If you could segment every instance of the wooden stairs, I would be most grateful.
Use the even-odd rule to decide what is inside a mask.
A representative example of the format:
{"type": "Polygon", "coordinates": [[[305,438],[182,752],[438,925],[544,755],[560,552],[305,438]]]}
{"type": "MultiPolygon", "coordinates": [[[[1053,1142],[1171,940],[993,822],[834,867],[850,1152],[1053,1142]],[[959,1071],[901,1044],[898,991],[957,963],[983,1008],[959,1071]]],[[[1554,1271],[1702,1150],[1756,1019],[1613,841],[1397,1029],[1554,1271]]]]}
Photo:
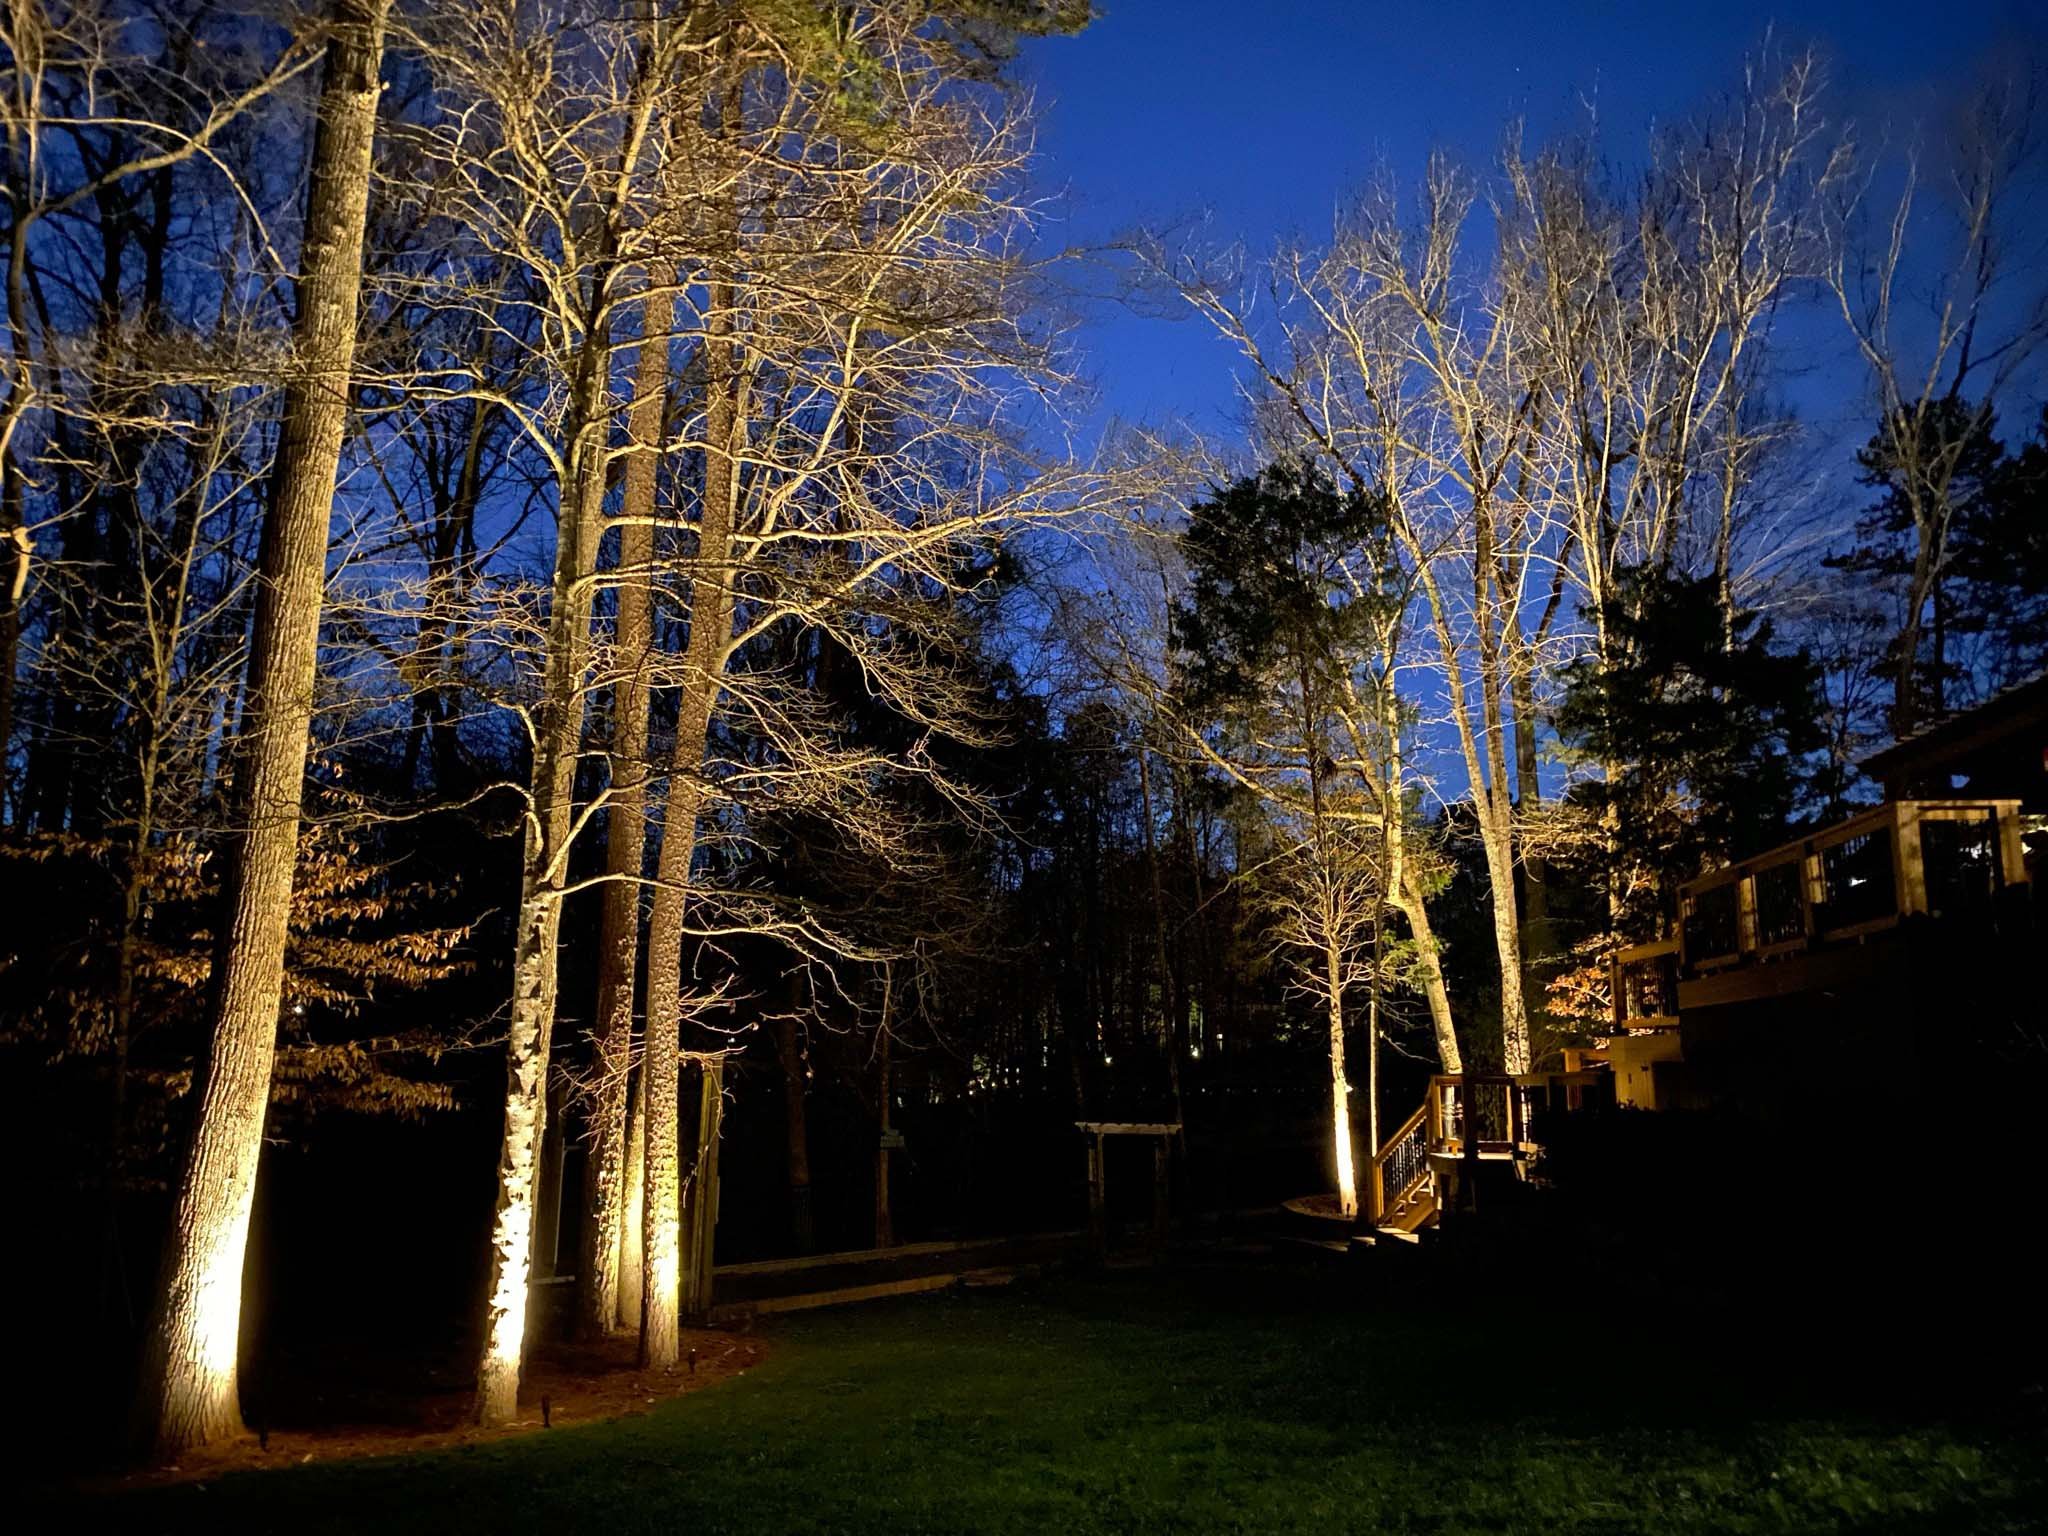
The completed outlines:
{"type": "Polygon", "coordinates": [[[1538,1093],[1547,1093],[1551,1080],[1576,1082],[1582,1074],[1529,1074],[1518,1077],[1495,1074],[1442,1074],[1432,1077],[1423,1103],[1390,1135],[1369,1161],[1361,1193],[1363,1225],[1373,1234],[1408,1239],[1438,1224],[1445,1195],[1444,1180],[1456,1177],[1450,1160],[1474,1157],[1483,1162],[1520,1164],[1536,1151],[1529,1127],[1538,1093]]]}
{"type": "Polygon", "coordinates": [[[1363,1191],[1363,1213],[1367,1225],[1378,1231],[1411,1235],[1437,1224],[1439,1213],[1437,1183],[1430,1158],[1436,1114],[1433,1093],[1385,1142],[1370,1159],[1363,1191]]]}
{"type": "Polygon", "coordinates": [[[1440,1221],[1445,1204],[1455,1203],[1459,1184],[1472,1162],[1519,1176],[1538,1150],[1531,1127],[1539,1108],[1576,1109],[1593,1083],[1606,1074],[1576,1069],[1511,1076],[1497,1073],[1441,1074],[1431,1077],[1423,1103],[1385,1139],[1364,1167],[1356,1222],[1337,1215],[1335,1196],[1321,1195],[1285,1202],[1292,1230],[1282,1241],[1295,1250],[1333,1255],[1376,1248],[1413,1249],[1440,1221]]]}

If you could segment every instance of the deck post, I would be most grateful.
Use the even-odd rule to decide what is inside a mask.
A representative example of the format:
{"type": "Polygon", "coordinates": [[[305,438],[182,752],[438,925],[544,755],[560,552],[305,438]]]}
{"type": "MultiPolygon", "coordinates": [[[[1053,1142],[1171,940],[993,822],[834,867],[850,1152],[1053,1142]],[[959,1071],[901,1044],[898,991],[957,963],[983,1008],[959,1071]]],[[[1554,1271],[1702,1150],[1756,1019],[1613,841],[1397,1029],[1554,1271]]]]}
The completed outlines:
{"type": "Polygon", "coordinates": [[[1920,810],[1916,801],[1896,804],[1893,819],[1892,851],[1895,871],[1894,910],[1900,914],[1926,914],[1930,910],[1920,842],[1920,810]]]}
{"type": "Polygon", "coordinates": [[[1088,1184],[1090,1231],[1093,1242],[1098,1254],[1106,1253],[1108,1240],[1106,1213],[1104,1136],[1098,1131],[1091,1134],[1088,1146],[1088,1184]]]}
{"type": "Polygon", "coordinates": [[[879,1069],[879,1128],[875,1167],[874,1244],[878,1249],[893,1246],[895,1241],[890,1201],[890,1153],[899,1140],[891,1125],[891,1075],[889,1059],[889,1035],[885,1028],[878,1041],[879,1069]]]}
{"type": "Polygon", "coordinates": [[[682,1309],[685,1315],[698,1318],[709,1315],[713,1302],[714,1239],[718,1212],[718,1153],[722,1115],[722,1057],[702,1060],[696,1161],[686,1188],[683,1229],[686,1254],[683,1275],[682,1309]]]}
{"type": "Polygon", "coordinates": [[[1169,1149],[1171,1139],[1163,1134],[1154,1139],[1154,1200],[1153,1223],[1155,1239],[1163,1246],[1169,1239],[1170,1227],[1169,1149]]]}
{"type": "Polygon", "coordinates": [[[2024,883],[2028,878],[2020,817],[2011,811],[1994,812],[2001,859],[2001,884],[2014,885],[2024,883]]]}

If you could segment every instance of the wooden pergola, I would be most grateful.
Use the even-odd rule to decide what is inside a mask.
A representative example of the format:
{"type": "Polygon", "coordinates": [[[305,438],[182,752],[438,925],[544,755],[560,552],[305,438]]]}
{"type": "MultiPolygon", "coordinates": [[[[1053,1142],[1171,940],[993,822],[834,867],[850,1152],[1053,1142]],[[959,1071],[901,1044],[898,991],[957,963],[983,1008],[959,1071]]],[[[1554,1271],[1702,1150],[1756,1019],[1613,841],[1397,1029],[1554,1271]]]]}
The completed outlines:
{"type": "Polygon", "coordinates": [[[1154,1186],[1153,1235],[1162,1244],[1167,1241],[1170,1217],[1170,1142],[1183,1133],[1180,1122],[1100,1122],[1076,1121],[1077,1127],[1088,1136],[1088,1175],[1090,1231],[1098,1252],[1106,1251],[1108,1244],[1105,1141],[1112,1136],[1146,1137],[1154,1139],[1154,1186]]]}

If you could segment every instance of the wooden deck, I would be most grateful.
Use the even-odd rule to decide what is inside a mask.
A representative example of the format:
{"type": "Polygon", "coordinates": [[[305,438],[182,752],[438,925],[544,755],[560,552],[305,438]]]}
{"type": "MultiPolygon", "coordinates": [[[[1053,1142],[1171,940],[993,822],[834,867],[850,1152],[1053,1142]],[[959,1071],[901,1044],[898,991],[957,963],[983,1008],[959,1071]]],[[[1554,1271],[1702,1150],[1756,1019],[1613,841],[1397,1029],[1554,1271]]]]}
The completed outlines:
{"type": "MultiPolygon", "coordinates": [[[[1988,918],[2004,891],[2027,880],[2016,799],[1894,800],[1681,886],[1674,1011],[1828,988],[1865,969],[1857,947],[1881,941],[1911,918],[1988,918]]],[[[1630,951],[1616,958],[1617,1022],[1631,1029],[1651,1026],[1653,1020],[1633,1016],[1638,979],[1646,970],[1647,953],[1630,951]]]]}

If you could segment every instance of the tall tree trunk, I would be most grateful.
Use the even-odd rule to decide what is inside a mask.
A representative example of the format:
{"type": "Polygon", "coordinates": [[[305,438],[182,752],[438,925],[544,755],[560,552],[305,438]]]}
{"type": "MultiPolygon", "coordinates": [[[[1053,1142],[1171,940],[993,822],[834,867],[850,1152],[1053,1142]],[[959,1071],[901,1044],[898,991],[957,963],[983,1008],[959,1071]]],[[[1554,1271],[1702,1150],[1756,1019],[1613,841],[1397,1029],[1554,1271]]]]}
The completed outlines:
{"type": "Polygon", "coordinates": [[[1161,1033],[1166,1062],[1173,1118],[1182,1128],[1175,1138],[1177,1151],[1185,1152],[1185,1132],[1180,1061],[1180,1040],[1176,1024],[1180,1010],[1176,973],[1170,963],[1162,876],[1156,836],[1148,750],[1141,739],[1137,750],[1145,846],[1153,911],[1153,935],[1156,961],[1159,971],[1163,1011],[1161,1033]]]}
{"type": "MultiPolygon", "coordinates": [[[[1410,927],[1439,1059],[1440,1071],[1449,1075],[1463,1072],[1463,1063],[1438,949],[1423,889],[1407,859],[1406,797],[1403,750],[1397,701],[1390,698],[1391,707],[1385,721],[1388,742],[1387,785],[1380,802],[1385,820],[1387,864],[1385,882],[1389,901],[1402,913],[1410,927]]],[[[1391,672],[1393,657],[1389,654],[1386,661],[1391,672]]]]}
{"type": "Polygon", "coordinates": [[[1505,594],[1506,576],[1498,553],[1490,505],[1476,510],[1478,538],[1476,551],[1479,679],[1486,770],[1474,784],[1482,842],[1488,867],[1500,981],[1501,1005],[1502,1070],[1512,1075],[1530,1071],[1531,1049],[1516,877],[1513,789],[1507,763],[1506,720],[1502,706],[1508,687],[1515,638],[1507,632],[1517,621],[1505,594]]]}
{"type": "Polygon", "coordinates": [[[646,669],[653,639],[651,576],[658,468],[667,394],[672,301],[666,281],[651,281],[642,305],[642,336],[628,426],[631,453],[625,464],[618,563],[616,649],[606,853],[608,882],[604,889],[599,941],[595,1045],[597,1072],[586,1180],[586,1206],[579,1276],[579,1329],[587,1337],[601,1336],[619,1322],[635,1327],[640,1319],[637,1230],[631,1246],[632,1280],[623,1279],[628,1258],[625,1231],[638,1225],[640,1212],[623,1191],[626,1085],[638,971],[642,878],[646,844],[645,800],[649,691],[646,669]]]}
{"type": "MultiPolygon", "coordinates": [[[[1915,508],[1915,560],[1909,578],[1906,615],[1894,642],[1893,706],[1889,723],[1896,738],[1902,740],[1918,731],[1928,713],[1918,665],[1918,654],[1926,624],[1926,610],[1937,589],[1940,549],[1938,514],[1915,508]]],[[[1945,520],[1946,508],[1937,508],[1941,518],[1945,520]]]]}
{"type": "MultiPolygon", "coordinates": [[[[692,573],[684,674],[670,762],[657,874],[648,930],[646,1028],[643,1068],[647,1128],[644,1209],[642,1366],[672,1368],[679,1348],[681,1301],[677,1100],[682,1003],[681,971],[697,823],[705,798],[704,758],[732,635],[731,547],[740,494],[738,450],[747,397],[741,351],[734,341],[740,238],[737,193],[728,186],[715,213],[726,245],[706,290],[704,357],[706,411],[704,485],[692,573]]],[[[721,128],[729,142],[740,129],[740,92],[730,79],[721,94],[721,128]]],[[[693,1262],[708,1275],[709,1256],[693,1254],[693,1262]]],[[[709,1243],[711,1223],[705,1222],[702,1241],[709,1243]]]]}
{"type": "MultiPolygon", "coordinates": [[[[1510,678],[1510,697],[1515,743],[1515,788],[1518,807],[1526,817],[1542,806],[1531,660],[1525,650],[1516,659],[1510,678]]],[[[1546,860],[1525,850],[1522,861],[1523,889],[1522,921],[1524,929],[1526,958],[1537,961],[1553,953],[1548,914],[1548,874],[1546,860]]]]}
{"type": "Polygon", "coordinates": [[[302,798],[330,520],[355,353],[368,187],[379,95],[379,69],[391,0],[336,0],[314,144],[291,373],[286,391],[271,503],[263,532],[238,790],[245,823],[224,883],[226,917],[213,985],[211,1046],[198,1091],[198,1112],[175,1203],[139,1381],[135,1423],[139,1441],[160,1459],[241,1431],[237,1376],[244,1255],[274,1058],[302,798]]]}
{"type": "MultiPolygon", "coordinates": [[[[1522,980],[1524,1005],[1541,1015],[1543,993],[1539,968],[1557,952],[1548,911],[1548,871],[1545,859],[1528,851],[1525,840],[1519,867],[1522,980]]],[[[1533,661],[1527,644],[1516,635],[1509,666],[1509,698],[1515,745],[1514,779],[1516,812],[1525,818],[1539,810],[1541,802],[1532,671],[1533,661]]]]}
{"type": "Polygon", "coordinates": [[[1437,944],[1425,901],[1412,879],[1398,884],[1392,896],[1393,904],[1407,920],[1417,951],[1417,964],[1430,1017],[1441,1073],[1460,1074],[1464,1069],[1437,944]]]}
{"type": "Polygon", "coordinates": [[[885,988],[881,1025],[877,1041],[878,1097],[878,1139],[875,1170],[874,1225],[873,1246],[878,1249],[894,1246],[895,1240],[890,1198],[890,1155],[892,1148],[891,1103],[892,1085],[890,1059],[891,1042],[890,1017],[893,994],[893,971],[885,967],[885,988]]]}
{"type": "Polygon", "coordinates": [[[1333,1140],[1340,1212],[1348,1219],[1357,1216],[1358,1203],[1347,1072],[1342,1004],[1343,972],[1339,952],[1333,944],[1325,949],[1325,983],[1332,1093],[1333,1140]]]}
{"type": "Polygon", "coordinates": [[[643,1205],[646,1198],[645,1161],[647,1125],[645,1103],[647,1076],[644,1065],[634,1075],[623,1135],[623,1155],[619,1203],[625,1218],[618,1223],[617,1244],[612,1256],[617,1276],[614,1325],[619,1328],[637,1328],[642,1321],[644,1281],[644,1226],[643,1205]]]}
{"type": "Polygon", "coordinates": [[[1306,749],[1312,836],[1320,881],[1324,882],[1321,901],[1325,997],[1329,1038],[1328,1046],[1332,1083],[1332,1117],[1334,1158],[1340,1209],[1345,1218],[1356,1218],[1358,1205],[1345,1052],[1343,1008],[1344,974],[1338,939],[1339,918],[1337,900],[1331,886],[1331,851],[1322,791],[1325,754],[1316,723],[1315,696],[1306,659],[1300,661],[1301,739],[1306,749]]]}
{"type": "Polygon", "coordinates": [[[601,526],[607,444],[607,340],[600,321],[587,328],[574,374],[569,413],[569,469],[563,483],[540,709],[537,713],[507,1036],[507,1085],[483,1349],[478,1378],[477,1419],[485,1425],[508,1424],[516,1413],[527,1320],[537,1158],[546,1120],[545,1090],[558,989],[557,947],[573,827],[573,797],[590,643],[591,587],[601,526]]]}

